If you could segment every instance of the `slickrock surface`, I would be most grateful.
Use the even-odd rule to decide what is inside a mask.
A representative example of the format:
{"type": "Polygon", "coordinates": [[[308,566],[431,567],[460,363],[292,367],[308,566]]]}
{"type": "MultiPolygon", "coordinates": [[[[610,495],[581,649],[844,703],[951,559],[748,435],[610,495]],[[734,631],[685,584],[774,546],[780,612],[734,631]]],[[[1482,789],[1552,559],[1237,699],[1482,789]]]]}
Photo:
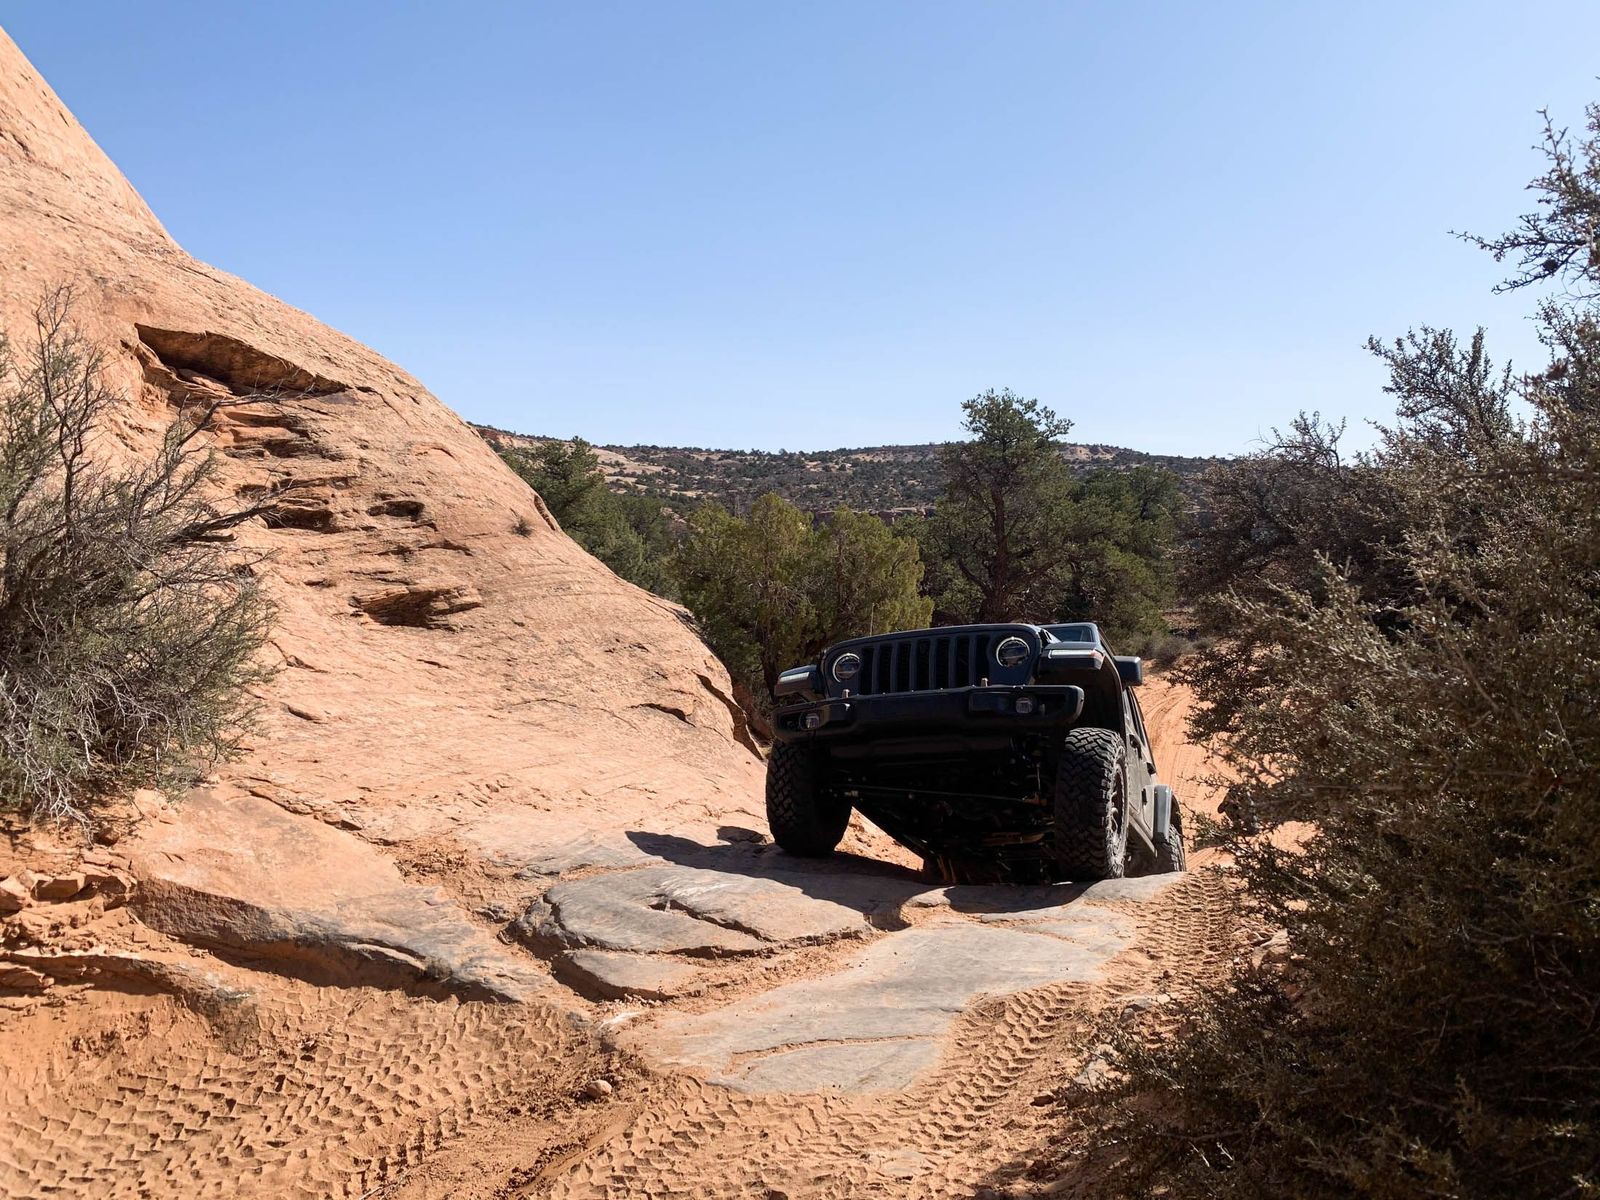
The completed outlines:
{"type": "Polygon", "coordinates": [[[530,999],[551,981],[508,952],[469,920],[465,911],[440,889],[406,882],[391,859],[349,833],[286,812],[267,801],[248,795],[226,801],[203,791],[187,796],[179,818],[139,838],[132,865],[141,882],[136,908],[152,928],[204,948],[272,964],[273,969],[324,983],[387,982],[403,986],[430,983],[466,997],[504,1001],[530,999]]]}
{"type": "Polygon", "coordinates": [[[956,901],[941,893],[912,897],[909,904],[942,913],[927,925],[876,941],[833,974],[790,983],[710,1012],[662,1020],[644,1039],[644,1045],[667,1062],[710,1069],[715,1080],[749,1091],[866,1091],[906,1087],[940,1058],[941,1040],[953,1022],[980,995],[1004,996],[1041,985],[1098,981],[1105,966],[1131,942],[1138,924],[1131,916],[1103,906],[1108,900],[1149,900],[1183,879],[1179,875],[1098,884],[1086,890],[1065,884],[1052,895],[1042,889],[962,888],[956,901]]]}

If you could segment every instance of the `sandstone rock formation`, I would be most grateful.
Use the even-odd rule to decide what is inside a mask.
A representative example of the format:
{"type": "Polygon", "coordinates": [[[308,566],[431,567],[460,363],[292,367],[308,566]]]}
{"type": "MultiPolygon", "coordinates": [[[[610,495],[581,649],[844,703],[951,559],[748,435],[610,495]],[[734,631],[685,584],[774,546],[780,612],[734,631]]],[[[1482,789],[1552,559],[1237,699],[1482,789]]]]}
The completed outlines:
{"type": "Polygon", "coordinates": [[[487,806],[525,809],[524,828],[537,844],[541,811],[647,806],[657,811],[746,805],[759,786],[760,765],[734,709],[727,677],[674,606],[623,582],[561,534],[538,500],[461,420],[401,369],[301,312],[185,254],[8,38],[0,35],[0,321],[19,331],[47,287],[72,285],[78,322],[110,349],[114,381],[130,398],[110,434],[121,446],[145,451],[187,398],[267,393],[270,399],[224,410],[212,442],[226,459],[225,484],[242,498],[284,481],[300,485],[278,516],[243,532],[243,544],[270,553],[264,577],[281,615],[271,650],[283,669],[271,687],[247,756],[226,768],[214,793],[220,803],[248,793],[400,846],[451,837],[478,821],[487,806]]]}

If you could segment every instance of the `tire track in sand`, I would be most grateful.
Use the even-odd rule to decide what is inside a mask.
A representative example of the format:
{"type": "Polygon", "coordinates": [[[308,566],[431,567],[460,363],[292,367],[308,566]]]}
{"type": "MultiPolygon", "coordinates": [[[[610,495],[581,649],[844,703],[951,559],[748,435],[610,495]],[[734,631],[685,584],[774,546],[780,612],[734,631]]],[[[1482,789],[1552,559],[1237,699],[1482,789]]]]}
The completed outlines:
{"type": "Polygon", "coordinates": [[[6,1037],[53,1040],[48,1056],[29,1067],[0,1066],[0,1092],[9,1098],[0,1122],[0,1194],[18,1200],[48,1197],[360,1197],[410,1171],[429,1154],[496,1116],[513,1099],[525,1105],[568,1090],[592,1048],[554,1008],[417,999],[373,990],[287,986],[257,999],[260,1028],[241,1038],[219,1038],[204,1020],[168,996],[89,996],[69,1009],[37,1012],[7,1023],[6,1037]],[[118,1002],[120,1017],[108,1025],[106,999],[118,1002]]]}

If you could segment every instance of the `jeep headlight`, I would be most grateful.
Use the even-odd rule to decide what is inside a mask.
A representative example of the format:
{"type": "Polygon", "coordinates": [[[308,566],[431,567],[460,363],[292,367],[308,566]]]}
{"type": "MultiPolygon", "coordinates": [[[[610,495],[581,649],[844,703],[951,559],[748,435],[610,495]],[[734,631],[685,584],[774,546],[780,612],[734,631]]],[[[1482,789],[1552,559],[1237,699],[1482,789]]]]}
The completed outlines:
{"type": "Polygon", "coordinates": [[[1026,661],[1030,653],[1029,643],[1018,637],[1008,637],[1000,642],[995,649],[995,659],[1002,667],[1011,668],[1019,666],[1026,661]]]}
{"type": "Polygon", "coordinates": [[[841,684],[846,684],[856,678],[861,668],[861,660],[859,656],[853,653],[846,653],[835,659],[831,668],[831,672],[834,679],[841,684]]]}

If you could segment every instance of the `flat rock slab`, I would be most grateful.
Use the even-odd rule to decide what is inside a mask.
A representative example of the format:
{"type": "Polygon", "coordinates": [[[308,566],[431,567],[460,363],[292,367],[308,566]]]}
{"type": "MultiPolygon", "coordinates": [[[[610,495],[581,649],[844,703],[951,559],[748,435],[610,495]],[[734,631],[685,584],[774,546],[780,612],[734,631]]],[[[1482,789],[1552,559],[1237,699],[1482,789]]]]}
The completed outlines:
{"type": "Polygon", "coordinates": [[[1069,911],[1078,912],[1083,905],[1097,906],[1125,904],[1142,905],[1154,899],[1185,876],[1179,874],[1160,874],[1100,881],[1091,884],[1067,883],[1017,886],[997,885],[948,885],[921,891],[907,901],[908,908],[945,909],[990,920],[1025,921],[1060,917],[1069,911]]]}
{"type": "Polygon", "coordinates": [[[683,866],[664,866],[595,876],[555,884],[512,925],[512,934],[543,953],[587,947],[616,951],[714,956],[757,953],[778,946],[864,935],[872,928],[860,907],[832,897],[807,876],[745,875],[683,866]]]}
{"type": "Polygon", "coordinates": [[[629,841],[620,831],[592,829],[571,818],[546,811],[521,809],[503,806],[465,816],[454,834],[494,864],[514,868],[519,879],[530,880],[597,868],[613,869],[634,867],[661,861],[629,841]]]}
{"type": "Polygon", "coordinates": [[[523,1000],[550,986],[547,978],[529,969],[473,925],[455,903],[439,889],[408,884],[392,861],[363,841],[312,818],[290,814],[271,802],[250,795],[226,799],[202,790],[185,799],[181,821],[150,827],[132,849],[141,917],[154,928],[207,948],[255,959],[331,981],[406,984],[427,981],[472,999],[523,1000]]]}
{"type": "Polygon", "coordinates": [[[943,1036],[957,1016],[983,995],[1004,995],[1052,983],[1093,981],[1107,962],[1131,943],[1136,930],[1135,918],[1106,904],[1153,898],[1174,881],[1169,876],[1154,884],[1139,879],[1136,887],[1035,889],[999,888],[942,889],[913,897],[912,904],[948,910],[929,923],[877,939],[834,975],[794,982],[706,1013],[669,1015],[631,1036],[642,1052],[668,1065],[704,1070],[714,1082],[750,1092],[869,1091],[904,1088],[939,1059],[943,1036]]]}
{"type": "Polygon", "coordinates": [[[685,993],[692,988],[701,973],[693,965],[670,958],[654,957],[607,950],[583,949],[564,953],[554,961],[556,976],[584,995],[597,999],[622,999],[666,1000],[685,993]]]}

